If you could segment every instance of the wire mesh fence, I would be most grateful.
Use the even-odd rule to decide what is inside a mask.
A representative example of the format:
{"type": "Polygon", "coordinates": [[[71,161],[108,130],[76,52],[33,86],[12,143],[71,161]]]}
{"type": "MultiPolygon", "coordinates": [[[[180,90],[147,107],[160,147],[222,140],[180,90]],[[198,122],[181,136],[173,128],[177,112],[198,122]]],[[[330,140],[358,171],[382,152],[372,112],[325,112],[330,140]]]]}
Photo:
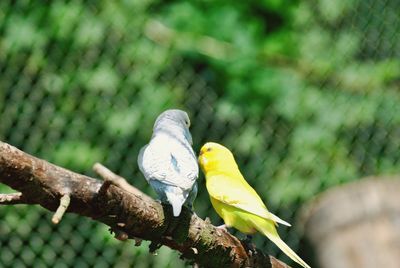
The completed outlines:
{"type": "MultiPolygon", "coordinates": [[[[148,194],[155,196],[139,172],[136,162],[138,151],[149,140],[155,118],[163,110],[170,107],[182,108],[190,113],[195,152],[207,141],[217,141],[232,149],[244,174],[273,212],[283,219],[293,222],[302,204],[327,188],[370,175],[398,173],[400,140],[400,16],[400,6],[396,0],[304,1],[289,4],[284,1],[233,3],[229,1],[78,1],[53,1],[47,4],[27,1],[0,1],[0,139],[29,153],[78,172],[94,176],[91,170],[92,163],[101,162],[148,194]]],[[[136,248],[131,241],[123,243],[114,239],[105,226],[84,218],[68,214],[58,226],[51,225],[51,214],[38,206],[0,207],[0,267],[182,267],[186,265],[175,252],[163,247],[155,257],[148,252],[148,243],[136,248]]],[[[201,177],[199,181],[199,195],[194,204],[196,213],[203,218],[209,216],[214,224],[222,223],[212,209],[201,177]]],[[[279,228],[280,235],[295,251],[299,250],[300,232],[295,228],[279,228]]],[[[253,240],[265,251],[290,263],[265,237],[258,235],[253,240]]],[[[12,191],[0,185],[1,192],[12,191]]]]}

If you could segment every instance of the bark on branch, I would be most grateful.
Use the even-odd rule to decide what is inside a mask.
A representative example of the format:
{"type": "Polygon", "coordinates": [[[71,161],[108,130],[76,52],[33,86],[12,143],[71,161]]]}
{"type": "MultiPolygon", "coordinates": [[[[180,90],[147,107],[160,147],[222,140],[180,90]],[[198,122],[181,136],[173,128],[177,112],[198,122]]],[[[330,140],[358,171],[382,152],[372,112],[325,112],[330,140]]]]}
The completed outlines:
{"type": "MultiPolygon", "coordinates": [[[[7,195],[0,195],[1,204],[38,204],[51,211],[64,210],[94,219],[109,226],[114,230],[125,233],[131,239],[137,238],[152,241],[154,245],[165,245],[180,252],[183,257],[198,264],[203,267],[268,267],[281,268],[288,266],[272,257],[264,254],[258,249],[249,250],[240,240],[226,232],[215,227],[209,221],[205,221],[192,214],[189,210],[184,208],[179,218],[173,218],[170,206],[164,207],[160,204],[134,187],[134,191],[128,191],[108,181],[104,182],[84,175],[78,174],[27,154],[14,147],[0,141],[0,182],[5,184],[20,192],[15,194],[7,195]],[[67,198],[71,202],[65,202],[67,198]]],[[[61,219],[63,213],[59,215],[61,219]]]]}

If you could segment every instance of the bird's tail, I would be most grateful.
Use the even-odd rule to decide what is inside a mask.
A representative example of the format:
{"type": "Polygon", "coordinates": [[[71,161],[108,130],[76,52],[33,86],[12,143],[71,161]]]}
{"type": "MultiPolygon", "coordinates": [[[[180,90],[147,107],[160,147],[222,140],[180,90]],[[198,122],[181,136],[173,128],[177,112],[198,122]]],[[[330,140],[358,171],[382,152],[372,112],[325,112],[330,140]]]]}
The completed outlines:
{"type": "MultiPolygon", "coordinates": [[[[173,209],[173,213],[174,217],[178,217],[180,215],[182,208],[182,207],[185,202],[187,198],[188,194],[184,194],[184,192],[180,189],[175,189],[172,191],[166,191],[166,195],[169,203],[171,204],[173,209]]],[[[173,188],[177,188],[179,187],[175,187],[173,188]]]]}
{"type": "Polygon", "coordinates": [[[306,268],[311,268],[308,264],[301,259],[287,244],[282,240],[277,232],[275,227],[273,223],[267,220],[262,219],[261,223],[261,219],[257,219],[255,223],[253,220],[253,223],[256,227],[257,230],[266,236],[277,246],[289,257],[294,261],[302,266],[306,268]]]}

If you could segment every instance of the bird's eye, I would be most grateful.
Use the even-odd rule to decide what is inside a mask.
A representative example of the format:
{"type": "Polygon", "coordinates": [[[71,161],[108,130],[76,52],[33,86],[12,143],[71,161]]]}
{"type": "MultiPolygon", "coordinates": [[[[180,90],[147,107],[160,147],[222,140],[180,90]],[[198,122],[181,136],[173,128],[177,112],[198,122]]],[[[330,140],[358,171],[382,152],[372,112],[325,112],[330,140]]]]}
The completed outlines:
{"type": "Polygon", "coordinates": [[[191,125],[190,124],[188,120],[185,120],[185,125],[187,126],[191,125]]]}
{"type": "Polygon", "coordinates": [[[209,152],[213,149],[210,147],[209,147],[205,150],[208,152],[209,152]]]}

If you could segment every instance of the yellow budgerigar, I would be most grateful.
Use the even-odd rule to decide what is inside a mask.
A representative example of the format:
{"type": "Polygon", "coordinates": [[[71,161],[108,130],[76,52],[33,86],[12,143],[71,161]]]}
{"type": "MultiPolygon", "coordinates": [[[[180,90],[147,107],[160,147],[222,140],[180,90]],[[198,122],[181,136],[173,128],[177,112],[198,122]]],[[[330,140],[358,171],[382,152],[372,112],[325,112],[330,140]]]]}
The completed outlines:
{"type": "Polygon", "coordinates": [[[249,185],[242,175],[230,150],[218,143],[208,142],[201,149],[199,158],[199,162],[206,178],[206,185],[212,205],[218,214],[224,221],[227,227],[233,227],[246,234],[252,234],[258,231],[265,235],[293,260],[304,267],[309,268],[310,266],[303,261],[280,237],[276,229],[278,223],[290,226],[289,224],[267,210],[267,208],[255,190],[249,185]]]}

